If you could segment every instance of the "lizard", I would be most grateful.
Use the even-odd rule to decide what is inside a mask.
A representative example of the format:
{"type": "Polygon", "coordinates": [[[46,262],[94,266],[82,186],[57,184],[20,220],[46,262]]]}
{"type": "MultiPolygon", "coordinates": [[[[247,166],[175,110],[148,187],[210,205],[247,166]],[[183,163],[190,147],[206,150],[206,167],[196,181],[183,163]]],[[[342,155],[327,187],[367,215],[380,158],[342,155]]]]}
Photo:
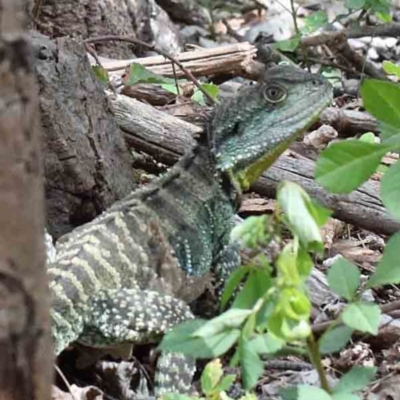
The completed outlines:
{"type": "MultiPolygon", "coordinates": [[[[237,95],[215,107],[206,125],[205,132],[193,147],[168,172],[119,201],[92,221],[77,228],[57,241],[57,258],[47,266],[52,298],[51,318],[55,355],[59,354],[71,343],[77,341],[92,347],[111,347],[117,344],[140,344],[159,340],[172,327],[194,317],[188,304],[201,295],[210,281],[211,273],[223,282],[240,263],[239,251],[229,242],[234,216],[239,207],[242,191],[255,181],[293,141],[313,123],[332,98],[332,86],[323,78],[291,66],[278,66],[267,70],[259,83],[242,88],[237,95]]],[[[164,352],[158,358],[155,377],[155,397],[172,392],[188,393],[195,370],[194,360],[179,354],[164,352]]]]}

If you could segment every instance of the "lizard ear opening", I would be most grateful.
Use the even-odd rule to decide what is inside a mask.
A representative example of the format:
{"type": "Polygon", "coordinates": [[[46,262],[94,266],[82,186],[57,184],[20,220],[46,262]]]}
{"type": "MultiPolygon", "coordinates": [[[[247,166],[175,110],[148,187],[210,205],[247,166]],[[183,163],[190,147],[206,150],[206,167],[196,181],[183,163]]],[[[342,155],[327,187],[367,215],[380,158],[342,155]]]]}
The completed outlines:
{"type": "Polygon", "coordinates": [[[282,86],[274,83],[267,86],[263,91],[263,95],[266,101],[273,104],[279,103],[284,101],[287,97],[287,90],[282,86]]]}

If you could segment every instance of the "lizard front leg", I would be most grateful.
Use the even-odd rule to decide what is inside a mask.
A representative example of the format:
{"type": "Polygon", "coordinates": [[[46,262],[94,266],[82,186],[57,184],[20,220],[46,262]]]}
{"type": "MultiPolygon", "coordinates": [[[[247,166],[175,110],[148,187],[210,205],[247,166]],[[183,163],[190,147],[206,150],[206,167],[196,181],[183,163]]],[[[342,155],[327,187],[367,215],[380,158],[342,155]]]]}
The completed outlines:
{"type": "MultiPolygon", "coordinates": [[[[187,304],[180,300],[168,295],[161,294],[155,291],[124,288],[102,290],[95,294],[91,301],[85,321],[84,333],[78,338],[80,342],[93,346],[108,346],[119,343],[147,343],[157,340],[175,325],[190,319],[194,318],[187,304]]],[[[157,398],[167,393],[188,393],[195,370],[195,360],[182,354],[170,353],[162,353],[158,359],[155,380],[155,394],[157,398]]]]}

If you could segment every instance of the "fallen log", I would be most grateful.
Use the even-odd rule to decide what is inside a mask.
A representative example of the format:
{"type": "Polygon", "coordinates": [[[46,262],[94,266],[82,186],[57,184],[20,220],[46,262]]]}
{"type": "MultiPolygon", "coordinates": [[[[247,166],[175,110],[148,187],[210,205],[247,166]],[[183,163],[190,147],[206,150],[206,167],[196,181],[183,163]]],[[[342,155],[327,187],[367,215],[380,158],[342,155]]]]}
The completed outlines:
{"type": "MultiPolygon", "coordinates": [[[[394,219],[389,215],[379,199],[379,184],[371,180],[362,185],[359,189],[348,195],[337,195],[329,193],[313,180],[314,162],[303,157],[295,159],[284,155],[265,173],[251,189],[261,194],[273,197],[280,181],[289,180],[298,183],[313,197],[325,206],[333,210],[336,218],[368,230],[388,235],[400,230],[400,221],[394,219]]],[[[194,143],[194,137],[201,134],[202,129],[133,99],[122,95],[108,95],[113,106],[117,122],[124,132],[128,144],[137,149],[142,150],[150,154],[158,161],[171,165],[178,159],[180,155],[194,143]]]]}

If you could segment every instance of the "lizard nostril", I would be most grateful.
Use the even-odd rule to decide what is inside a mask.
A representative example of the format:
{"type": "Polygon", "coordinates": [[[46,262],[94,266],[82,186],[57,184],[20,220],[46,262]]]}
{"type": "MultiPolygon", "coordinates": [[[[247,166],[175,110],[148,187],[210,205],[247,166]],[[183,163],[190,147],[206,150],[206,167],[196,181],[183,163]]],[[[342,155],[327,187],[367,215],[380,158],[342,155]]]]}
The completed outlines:
{"type": "Polygon", "coordinates": [[[322,82],[318,80],[314,79],[315,80],[311,80],[313,81],[311,82],[313,86],[320,86],[322,82]]]}

